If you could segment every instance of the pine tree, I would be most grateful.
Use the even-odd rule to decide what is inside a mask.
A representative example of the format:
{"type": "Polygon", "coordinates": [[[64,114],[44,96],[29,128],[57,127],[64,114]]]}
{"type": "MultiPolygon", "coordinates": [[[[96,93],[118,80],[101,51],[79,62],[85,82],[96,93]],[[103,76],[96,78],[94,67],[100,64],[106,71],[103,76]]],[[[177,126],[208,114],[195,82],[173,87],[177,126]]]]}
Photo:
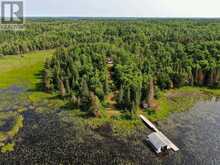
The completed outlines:
{"type": "Polygon", "coordinates": [[[88,97],[89,95],[89,89],[86,81],[83,77],[81,84],[81,95],[84,96],[88,97]]]}
{"type": "Polygon", "coordinates": [[[50,70],[46,69],[44,73],[44,84],[45,90],[46,92],[50,92],[52,89],[51,79],[51,75],[50,70]]]}
{"type": "Polygon", "coordinates": [[[118,100],[119,105],[122,106],[124,102],[123,103],[124,99],[123,101],[124,97],[124,90],[122,85],[121,84],[120,88],[118,100]]]}
{"type": "Polygon", "coordinates": [[[153,78],[150,78],[149,84],[149,88],[147,102],[149,107],[152,108],[154,105],[153,106],[154,102],[154,98],[155,94],[154,89],[155,91],[154,86],[153,78]]]}
{"type": "Polygon", "coordinates": [[[78,108],[79,106],[78,98],[76,97],[74,93],[72,93],[71,96],[71,104],[72,104],[74,108],[78,108]]]}
{"type": "Polygon", "coordinates": [[[65,80],[65,86],[67,94],[70,94],[71,91],[70,86],[69,79],[67,77],[65,80]]]}
{"type": "Polygon", "coordinates": [[[104,82],[104,93],[107,94],[108,94],[109,90],[109,88],[108,79],[106,78],[104,82]]]}
{"type": "Polygon", "coordinates": [[[96,97],[92,91],[90,94],[90,99],[91,101],[89,109],[89,113],[88,111],[89,115],[90,115],[94,117],[100,117],[101,116],[100,109],[100,102],[97,96],[96,97]]]}
{"type": "Polygon", "coordinates": [[[59,81],[60,94],[63,98],[66,94],[66,90],[64,85],[63,80],[59,80],[59,81]]]}
{"type": "Polygon", "coordinates": [[[134,91],[135,95],[135,105],[140,105],[141,97],[141,88],[138,88],[134,91]]]}
{"type": "Polygon", "coordinates": [[[137,108],[134,101],[133,103],[132,101],[131,112],[131,117],[134,118],[135,118],[136,114],[137,108]]]}
{"type": "Polygon", "coordinates": [[[87,83],[85,79],[83,77],[81,84],[81,89],[80,96],[81,94],[80,99],[80,108],[84,111],[88,111],[89,109],[89,108],[91,101],[89,89],[87,83]]]}
{"type": "Polygon", "coordinates": [[[76,86],[76,81],[74,77],[72,79],[71,85],[71,89],[74,90],[76,86]]]}
{"type": "Polygon", "coordinates": [[[126,98],[125,102],[128,108],[131,107],[131,103],[132,105],[131,100],[131,91],[129,87],[127,89],[126,98]]]}

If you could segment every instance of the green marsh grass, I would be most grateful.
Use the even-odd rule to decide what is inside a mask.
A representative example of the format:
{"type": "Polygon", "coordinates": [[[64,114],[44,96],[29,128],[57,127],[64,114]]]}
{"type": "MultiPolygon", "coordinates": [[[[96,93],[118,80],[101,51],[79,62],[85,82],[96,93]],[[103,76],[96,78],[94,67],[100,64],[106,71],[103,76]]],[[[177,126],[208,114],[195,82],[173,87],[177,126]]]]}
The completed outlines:
{"type": "Polygon", "coordinates": [[[21,56],[22,55],[12,55],[4,56],[0,58],[0,88],[6,88],[12,86],[10,85],[15,85],[29,87],[31,88],[36,86],[36,84],[40,83],[40,78],[38,74],[43,70],[44,63],[46,59],[51,57],[53,53],[53,49],[48,51],[41,51],[28,53],[21,56]]]}

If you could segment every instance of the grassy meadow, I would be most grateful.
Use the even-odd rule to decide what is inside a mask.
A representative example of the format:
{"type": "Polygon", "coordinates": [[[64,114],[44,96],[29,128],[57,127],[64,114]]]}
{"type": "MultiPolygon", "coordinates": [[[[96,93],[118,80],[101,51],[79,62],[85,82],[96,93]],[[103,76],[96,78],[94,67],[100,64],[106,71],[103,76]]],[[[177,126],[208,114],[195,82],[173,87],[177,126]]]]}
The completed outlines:
{"type": "Polygon", "coordinates": [[[33,52],[21,55],[13,55],[0,57],[0,88],[6,88],[12,85],[24,86],[27,87],[32,88],[36,86],[40,81],[39,73],[43,70],[44,63],[46,59],[51,57],[53,52],[53,50],[48,50],[50,51],[43,51],[33,52]]]}

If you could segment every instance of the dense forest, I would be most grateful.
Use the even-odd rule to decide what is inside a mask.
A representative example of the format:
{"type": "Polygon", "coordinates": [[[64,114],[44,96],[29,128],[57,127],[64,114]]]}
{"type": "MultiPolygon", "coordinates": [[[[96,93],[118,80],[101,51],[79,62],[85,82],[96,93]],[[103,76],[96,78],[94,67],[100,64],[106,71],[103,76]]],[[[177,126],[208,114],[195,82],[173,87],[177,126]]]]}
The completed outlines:
{"type": "Polygon", "coordinates": [[[159,90],[175,88],[185,86],[206,86],[214,88],[220,88],[220,21],[216,20],[126,20],[122,21],[112,20],[99,20],[55,21],[54,20],[37,22],[33,21],[28,21],[25,31],[9,32],[0,32],[0,55],[20,54],[34,50],[57,49],[52,59],[46,61],[43,80],[45,91],[50,92],[59,92],[62,97],[68,98],[73,106],[89,113],[95,116],[100,116],[100,109],[105,106],[106,96],[113,95],[117,103],[117,108],[127,110],[133,113],[140,107],[156,108],[157,104],[154,98],[158,97],[157,94],[159,90]]]}

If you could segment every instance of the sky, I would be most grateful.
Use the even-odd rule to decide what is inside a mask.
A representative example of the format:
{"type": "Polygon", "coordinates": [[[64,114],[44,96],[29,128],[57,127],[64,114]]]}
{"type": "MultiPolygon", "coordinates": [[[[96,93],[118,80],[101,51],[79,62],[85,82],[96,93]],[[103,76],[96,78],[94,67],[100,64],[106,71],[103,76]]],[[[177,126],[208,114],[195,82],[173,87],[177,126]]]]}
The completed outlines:
{"type": "Polygon", "coordinates": [[[220,17],[220,0],[25,0],[25,10],[26,16],[70,16],[93,17],[220,17]]]}

